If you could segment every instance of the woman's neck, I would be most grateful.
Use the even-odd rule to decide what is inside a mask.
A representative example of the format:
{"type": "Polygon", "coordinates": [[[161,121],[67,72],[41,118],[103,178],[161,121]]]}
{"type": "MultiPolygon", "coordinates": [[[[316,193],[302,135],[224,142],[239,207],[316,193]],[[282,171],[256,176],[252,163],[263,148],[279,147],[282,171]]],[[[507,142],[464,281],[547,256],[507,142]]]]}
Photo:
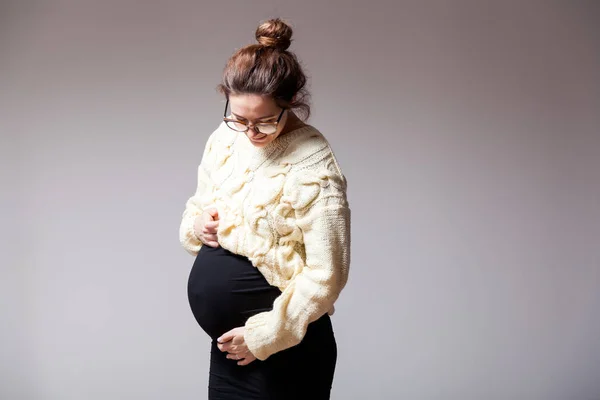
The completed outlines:
{"type": "Polygon", "coordinates": [[[290,111],[289,112],[288,117],[285,125],[280,135],[283,135],[289,132],[303,127],[307,125],[304,122],[298,118],[294,112],[290,111]]]}

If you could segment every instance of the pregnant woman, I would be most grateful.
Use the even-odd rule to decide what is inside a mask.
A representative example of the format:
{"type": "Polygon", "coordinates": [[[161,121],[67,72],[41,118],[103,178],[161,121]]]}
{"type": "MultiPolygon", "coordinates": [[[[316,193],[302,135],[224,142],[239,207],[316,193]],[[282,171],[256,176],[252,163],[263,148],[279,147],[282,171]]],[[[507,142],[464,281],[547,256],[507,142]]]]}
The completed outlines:
{"type": "Polygon", "coordinates": [[[192,312],[200,326],[212,339],[209,382],[209,399],[329,399],[337,357],[337,348],[330,318],[336,301],[348,278],[350,255],[350,214],[346,194],[346,180],[326,139],[316,128],[304,122],[309,115],[305,85],[306,78],[295,55],[287,50],[291,42],[292,29],[280,19],[274,19],[261,24],[256,31],[257,44],[249,45],[235,52],[226,65],[219,88],[226,98],[223,122],[208,138],[199,167],[196,191],[186,202],[180,227],[180,241],[185,250],[196,257],[189,277],[188,296],[192,312]]]}

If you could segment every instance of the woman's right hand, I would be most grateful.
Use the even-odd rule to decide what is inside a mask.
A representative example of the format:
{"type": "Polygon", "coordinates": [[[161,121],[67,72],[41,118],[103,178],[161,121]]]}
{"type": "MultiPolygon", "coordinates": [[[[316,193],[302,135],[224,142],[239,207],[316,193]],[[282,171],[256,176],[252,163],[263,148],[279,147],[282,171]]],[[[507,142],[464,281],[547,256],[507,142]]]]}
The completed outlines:
{"type": "Polygon", "coordinates": [[[194,233],[202,243],[211,247],[219,247],[217,235],[217,231],[219,223],[218,211],[214,208],[211,208],[204,211],[194,222],[194,233]]]}

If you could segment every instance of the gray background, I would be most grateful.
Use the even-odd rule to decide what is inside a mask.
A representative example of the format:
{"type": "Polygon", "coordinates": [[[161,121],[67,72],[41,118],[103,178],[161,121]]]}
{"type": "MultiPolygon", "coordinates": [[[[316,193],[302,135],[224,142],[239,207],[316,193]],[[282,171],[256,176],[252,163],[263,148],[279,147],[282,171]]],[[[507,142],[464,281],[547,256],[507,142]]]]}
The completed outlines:
{"type": "Polygon", "coordinates": [[[597,1],[363,1],[356,3],[337,1],[5,1],[0,2],[0,113],[2,172],[0,399],[203,399],[206,395],[209,342],[192,317],[186,298],[187,276],[193,260],[178,244],[178,228],[185,201],[195,189],[196,170],[206,138],[219,123],[224,102],[214,90],[226,61],[235,49],[252,42],[258,21],[278,15],[293,21],[296,39],[291,48],[302,60],[311,79],[314,115],[311,121],[329,138],[348,179],[353,218],[353,254],[350,280],[338,303],[334,323],[340,350],[333,399],[548,399],[600,400],[600,15],[597,1]]]}

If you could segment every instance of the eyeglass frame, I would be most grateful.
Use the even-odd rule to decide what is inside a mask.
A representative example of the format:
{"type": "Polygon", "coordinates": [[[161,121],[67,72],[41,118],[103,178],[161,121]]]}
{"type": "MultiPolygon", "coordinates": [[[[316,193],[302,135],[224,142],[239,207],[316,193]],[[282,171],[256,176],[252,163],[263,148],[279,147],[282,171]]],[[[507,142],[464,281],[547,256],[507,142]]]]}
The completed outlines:
{"type": "MultiPolygon", "coordinates": [[[[247,132],[250,128],[250,124],[245,123],[241,121],[227,118],[227,112],[229,101],[229,99],[227,99],[225,107],[223,120],[227,126],[229,128],[237,132],[241,132],[243,133],[247,132]],[[243,125],[247,128],[242,131],[231,128],[226,122],[231,122],[238,123],[243,125]]],[[[272,122],[258,123],[261,124],[266,124],[275,125],[275,132],[271,133],[265,133],[260,131],[255,125],[259,124],[251,124],[254,131],[261,134],[270,135],[277,133],[277,127],[286,109],[287,108],[282,108],[282,110],[280,113],[276,122],[272,122]]]]}

